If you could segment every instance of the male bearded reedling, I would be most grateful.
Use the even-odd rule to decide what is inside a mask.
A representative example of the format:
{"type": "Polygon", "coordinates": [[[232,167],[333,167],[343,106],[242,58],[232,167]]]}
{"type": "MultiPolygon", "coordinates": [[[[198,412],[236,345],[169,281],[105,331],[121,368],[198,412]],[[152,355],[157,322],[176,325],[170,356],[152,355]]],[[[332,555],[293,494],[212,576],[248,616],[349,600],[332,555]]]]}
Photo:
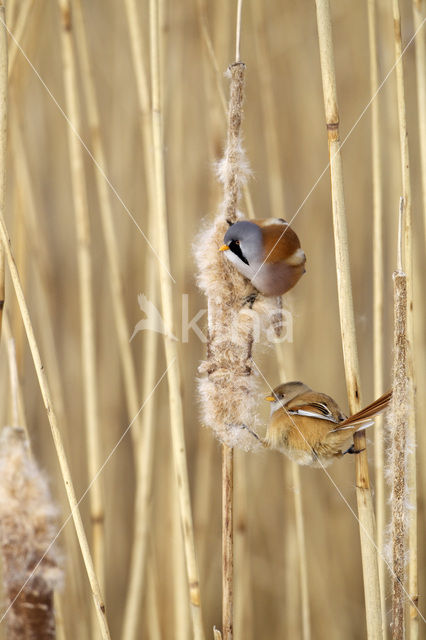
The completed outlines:
{"type": "Polygon", "coordinates": [[[275,388],[272,395],[265,397],[271,404],[271,415],[264,443],[268,447],[280,450],[297,463],[317,467],[328,466],[336,458],[342,457],[346,453],[357,453],[353,444],[347,448],[354,433],[372,425],[374,416],[388,407],[393,391],[388,392],[362,410],[347,418],[342,412],[334,400],[328,395],[314,391],[301,382],[288,382],[275,388]]]}
{"type": "Polygon", "coordinates": [[[227,259],[232,262],[239,272],[248,279],[259,292],[265,296],[281,296],[295,286],[305,271],[306,256],[301,248],[299,239],[296,234],[285,220],[276,218],[252,221],[242,220],[231,225],[224,237],[224,244],[220,247],[220,251],[224,251],[227,259]]]}

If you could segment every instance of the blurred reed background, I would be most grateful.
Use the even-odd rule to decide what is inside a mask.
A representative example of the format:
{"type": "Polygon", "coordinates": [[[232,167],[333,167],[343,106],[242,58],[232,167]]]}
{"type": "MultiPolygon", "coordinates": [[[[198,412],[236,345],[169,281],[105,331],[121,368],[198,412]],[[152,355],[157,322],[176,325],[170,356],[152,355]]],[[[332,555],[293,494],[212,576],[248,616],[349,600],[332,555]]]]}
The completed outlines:
{"type": "MultiPolygon", "coordinates": [[[[90,128],[76,20],[72,19],[70,33],[76,58],[76,85],[80,123],[74,123],[87,149],[82,150],[91,242],[81,241],[92,269],[95,394],[99,427],[99,462],[108,457],[136,413],[146,400],[142,413],[117,447],[100,475],[99,488],[105,514],[104,593],[112,638],[126,637],[123,627],[130,573],[137,474],[135,459],[143,460],[144,414],[151,409],[154,429],[150,458],[153,480],[150,492],[146,568],[136,638],[190,638],[192,633],[170,432],[169,399],[166,377],[148,399],[146,350],[154,347],[154,384],[166,370],[163,344],[152,331],[139,331],[130,343],[136,383],[132,406],[132,374],[124,375],[113,307],[121,302],[113,290],[97,190],[97,169],[89,153],[100,138],[105,153],[101,166],[113,188],[109,193],[128,340],[144,314],[137,301],[140,292],[160,308],[160,264],[143,235],[158,248],[159,218],[149,219],[149,181],[154,159],[141,134],[144,118],[134,67],[129,22],[141,32],[141,60],[150,87],[149,1],[140,2],[133,16],[131,3],[94,0],[81,3],[100,121],[99,129],[90,128]]],[[[326,133],[314,2],[247,1],[243,6],[241,58],[247,64],[244,139],[253,174],[249,187],[256,216],[291,218],[307,256],[307,273],[284,301],[293,314],[293,342],[282,345],[290,376],[331,395],[347,410],[337,294],[326,133]]],[[[6,220],[64,442],[78,499],[93,475],[86,428],[78,252],[68,142],[67,104],[61,48],[63,18],[57,2],[8,0],[5,21],[23,49],[12,54],[15,44],[9,39],[10,64],[6,220]]],[[[219,89],[227,93],[226,67],[234,60],[236,3],[224,0],[159,2],[165,176],[173,299],[188,468],[205,636],[221,625],[221,480],[219,443],[200,425],[196,378],[205,347],[193,330],[182,334],[186,312],[190,320],[207,304],[196,288],[192,248],[202,224],[211,219],[222,196],[213,171],[223,151],[227,126],[219,89]],[[218,71],[205,43],[209,33],[218,71]]],[[[235,639],[302,638],[301,612],[292,478],[288,461],[277,452],[235,455],[235,639]]],[[[353,290],[364,403],[374,400],[373,331],[373,203],[371,143],[370,82],[367,2],[332,1],[333,28],[353,290]]],[[[312,639],[366,638],[358,523],[322,469],[300,468],[312,639]]],[[[419,546],[419,609],[424,612],[425,572],[425,438],[422,426],[425,380],[424,294],[425,290],[425,213],[423,209],[414,41],[403,56],[411,169],[414,258],[414,294],[419,546]]],[[[383,392],[392,384],[392,273],[396,266],[399,197],[402,193],[395,75],[393,71],[377,96],[381,139],[384,256],[383,303],[383,392]]],[[[48,476],[63,521],[70,514],[47,419],[12,285],[7,275],[5,312],[16,342],[18,368],[27,425],[35,457],[48,476]]],[[[71,520],[56,541],[64,556],[65,587],[60,593],[63,638],[97,638],[88,583],[71,520]]],[[[376,0],[379,83],[395,64],[392,3],[376,0]]],[[[328,471],[356,513],[354,460],[346,456],[328,471]]],[[[0,372],[2,425],[10,424],[12,408],[4,324],[0,372]]],[[[273,351],[258,346],[254,357],[272,388],[281,382],[273,351]]],[[[415,32],[413,6],[425,18],[425,1],[401,2],[403,47],[415,32]]],[[[92,539],[89,495],[80,503],[87,534],[92,539]]],[[[368,433],[370,470],[374,488],[374,428],[368,433]]],[[[260,395],[261,433],[268,415],[260,395]]],[[[390,583],[387,578],[386,607],[391,610],[390,583]]],[[[426,638],[426,626],[420,621],[419,638],[426,638]]],[[[205,314],[198,324],[205,330],[205,314]]],[[[425,26],[417,37],[425,39],[425,26]]]]}

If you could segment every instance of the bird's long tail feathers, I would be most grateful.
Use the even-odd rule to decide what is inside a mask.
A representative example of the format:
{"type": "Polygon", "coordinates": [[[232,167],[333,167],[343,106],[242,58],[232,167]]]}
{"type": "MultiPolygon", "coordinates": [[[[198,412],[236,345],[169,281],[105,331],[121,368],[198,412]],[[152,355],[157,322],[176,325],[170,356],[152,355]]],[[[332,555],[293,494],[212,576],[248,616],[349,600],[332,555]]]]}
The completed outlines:
{"type": "Polygon", "coordinates": [[[385,410],[389,405],[392,395],[392,391],[389,391],[379,398],[360,411],[351,416],[339,424],[334,431],[351,428],[358,426],[357,430],[364,429],[372,425],[373,421],[370,418],[385,410]]]}

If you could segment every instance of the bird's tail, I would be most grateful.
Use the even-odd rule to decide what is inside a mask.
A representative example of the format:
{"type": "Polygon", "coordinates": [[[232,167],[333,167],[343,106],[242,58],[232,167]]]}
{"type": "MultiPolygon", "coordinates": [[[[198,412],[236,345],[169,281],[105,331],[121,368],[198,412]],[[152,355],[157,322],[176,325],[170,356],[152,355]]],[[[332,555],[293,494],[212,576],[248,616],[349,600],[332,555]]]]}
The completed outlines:
{"type": "Polygon", "coordinates": [[[340,425],[333,430],[336,431],[357,427],[357,430],[365,429],[373,424],[372,418],[387,408],[390,402],[392,395],[392,390],[386,393],[360,411],[351,416],[339,424],[340,425]]]}

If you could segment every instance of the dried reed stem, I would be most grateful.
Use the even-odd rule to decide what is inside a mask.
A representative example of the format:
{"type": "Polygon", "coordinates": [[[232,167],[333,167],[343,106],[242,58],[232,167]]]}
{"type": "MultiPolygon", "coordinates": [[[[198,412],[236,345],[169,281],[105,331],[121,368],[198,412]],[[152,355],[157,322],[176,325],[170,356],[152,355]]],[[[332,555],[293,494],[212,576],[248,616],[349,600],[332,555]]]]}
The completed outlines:
{"type": "MultiPolygon", "coordinates": [[[[181,521],[184,541],[190,605],[193,627],[193,635],[196,640],[204,638],[202,622],[198,569],[195,555],[194,536],[191,508],[183,422],[183,411],[181,394],[180,369],[176,342],[168,334],[164,339],[169,390],[170,416],[173,452],[178,490],[181,521]]],[[[157,235],[159,255],[163,264],[169,270],[170,262],[168,236],[164,158],[162,126],[162,106],[160,98],[160,85],[158,0],[150,0],[150,48],[152,95],[152,109],[151,113],[155,186],[155,197],[157,225],[157,235]]],[[[174,324],[171,278],[162,267],[159,273],[163,317],[167,328],[172,336],[174,324]]]]}
{"type": "Polygon", "coordinates": [[[17,20],[13,30],[13,34],[14,38],[11,40],[9,48],[8,73],[9,80],[13,77],[13,72],[18,51],[18,42],[22,47],[22,42],[28,22],[29,16],[34,4],[34,0],[24,0],[21,5],[17,20]]]}
{"type": "Polygon", "coordinates": [[[222,516],[223,520],[222,525],[222,635],[224,640],[232,640],[233,636],[233,481],[233,461],[234,455],[233,448],[226,445],[222,445],[222,516]]]}
{"type": "Polygon", "coordinates": [[[414,27],[415,31],[418,31],[415,42],[416,76],[418,113],[419,135],[420,157],[421,175],[423,203],[423,215],[425,239],[426,239],[426,35],[425,28],[421,26],[426,17],[426,0],[413,0],[412,7],[413,7],[414,27]]]}
{"type": "MultiPolygon", "coordinates": [[[[359,370],[352,293],[343,184],[343,171],[340,150],[339,119],[332,38],[332,26],[329,0],[316,0],[320,55],[329,150],[337,278],[342,344],[344,357],[346,381],[350,411],[353,413],[359,410],[361,403],[360,393],[359,370]]],[[[354,434],[355,449],[361,452],[356,457],[356,477],[358,512],[359,518],[367,628],[368,638],[376,640],[382,636],[382,620],[377,553],[374,544],[376,537],[374,511],[370,488],[365,431],[354,434]]]]}
{"type": "Polygon", "coordinates": [[[34,254],[34,258],[31,265],[38,281],[39,311],[43,328],[41,337],[44,349],[49,382],[59,422],[64,426],[64,432],[66,432],[66,417],[64,408],[63,369],[59,364],[58,355],[56,347],[52,320],[55,316],[50,293],[53,288],[54,278],[45,235],[38,218],[31,173],[28,165],[27,152],[22,139],[21,125],[17,117],[11,119],[11,138],[13,153],[14,172],[16,177],[16,187],[22,200],[22,206],[28,241],[34,254]]]}
{"type": "MultiPolygon", "coordinates": [[[[0,211],[4,217],[6,198],[5,192],[6,186],[7,139],[8,81],[8,55],[5,10],[5,0],[0,0],[0,211]]],[[[5,298],[5,265],[4,250],[0,246],[0,336],[1,336],[3,313],[5,298]]]]}
{"type": "MultiPolygon", "coordinates": [[[[379,119],[379,101],[377,95],[371,105],[371,145],[372,167],[373,205],[373,236],[372,243],[373,265],[373,355],[374,377],[374,397],[378,397],[382,394],[384,386],[383,364],[384,360],[384,349],[383,340],[384,330],[383,317],[384,295],[383,218],[382,187],[381,143],[379,119]]],[[[383,558],[385,539],[385,496],[383,416],[378,416],[375,421],[374,436],[375,487],[376,503],[377,546],[381,599],[383,640],[386,638],[386,607],[385,596],[386,566],[383,558]]],[[[367,0],[369,48],[370,58],[370,89],[371,95],[376,95],[379,84],[378,76],[379,70],[376,24],[376,0],[367,0]]]]}
{"type": "MultiPolygon", "coordinates": [[[[174,344],[169,348],[166,344],[166,357],[170,376],[169,385],[170,409],[172,413],[172,432],[176,473],[183,483],[179,487],[179,504],[185,544],[185,553],[190,592],[192,618],[195,637],[202,637],[202,626],[198,577],[193,541],[192,516],[190,509],[189,495],[183,434],[183,421],[181,399],[177,395],[180,384],[179,378],[174,380],[171,388],[171,376],[181,376],[178,370],[173,374],[170,370],[171,365],[177,369],[177,362],[169,359],[178,356],[174,344]]],[[[153,427],[153,410],[147,415],[145,427],[149,430],[144,437],[145,443],[141,442],[139,449],[140,466],[138,470],[135,523],[136,530],[132,556],[136,562],[132,566],[124,624],[125,631],[130,634],[128,638],[137,637],[138,630],[138,604],[141,596],[136,592],[143,587],[147,527],[152,469],[153,427]]],[[[153,141],[153,131],[148,83],[143,62],[143,47],[136,4],[134,0],[126,0],[125,5],[135,76],[140,119],[142,146],[144,155],[150,227],[150,237],[154,240],[154,230],[160,234],[158,219],[155,215],[157,208],[157,196],[152,158],[153,141]]],[[[152,367],[154,363],[155,353],[155,342],[151,338],[145,349],[145,363],[152,367]]],[[[164,306],[171,305],[171,290],[162,291],[163,316],[165,317],[164,306]],[[164,295],[169,297],[164,302],[164,295]]],[[[165,246],[160,247],[161,268],[165,277],[164,267],[165,263],[161,257],[165,251],[169,262],[167,235],[165,235],[165,246]]],[[[158,78],[160,75],[160,43],[158,47],[158,78]]],[[[155,291],[151,290],[150,300],[155,300],[155,291]]],[[[154,283],[154,272],[148,281],[154,283]]],[[[160,82],[157,78],[158,95],[160,91],[160,82]]],[[[165,220],[166,212],[162,209],[161,214],[165,220]]],[[[157,152],[162,155],[162,143],[157,152]]],[[[168,311],[169,317],[172,311],[169,307],[168,311]]],[[[146,381],[151,375],[148,371],[146,381]]],[[[156,246],[160,243],[157,236],[156,246]]]]}
{"type": "MultiPolygon", "coordinates": [[[[139,440],[137,452],[137,480],[136,484],[134,537],[132,547],[129,582],[124,617],[122,637],[128,640],[136,640],[140,634],[140,605],[146,582],[146,572],[148,537],[150,526],[150,503],[152,492],[152,482],[154,455],[155,405],[152,398],[145,407],[142,414],[141,433],[139,440]]],[[[148,397],[155,383],[158,353],[158,336],[157,332],[144,336],[143,365],[143,398],[148,397]]],[[[154,255],[147,256],[145,290],[150,301],[156,305],[157,293],[156,268],[154,255]]],[[[154,239],[156,222],[153,210],[150,210],[150,238],[154,239]]]]}
{"type": "MultiPolygon", "coordinates": [[[[68,144],[77,244],[77,256],[80,303],[82,375],[89,476],[90,480],[95,477],[103,461],[98,411],[98,398],[95,341],[93,287],[90,227],[84,169],[83,150],[81,144],[72,128],[67,126],[68,144]]],[[[60,31],[62,54],[63,75],[65,88],[65,96],[68,115],[76,130],[80,131],[80,120],[75,62],[72,35],[73,29],[70,0],[58,0],[62,22],[60,31]]],[[[104,508],[100,479],[95,479],[90,492],[90,507],[92,527],[92,539],[95,570],[102,587],[105,580],[105,553],[104,508]]]]}
{"type": "Polygon", "coordinates": [[[241,62],[230,66],[231,81],[226,152],[220,168],[220,175],[225,188],[221,211],[214,223],[199,237],[196,255],[200,273],[199,284],[208,297],[208,320],[209,334],[206,360],[199,369],[208,376],[200,380],[200,391],[202,395],[204,423],[212,428],[223,444],[222,460],[223,516],[223,555],[222,559],[223,577],[223,637],[231,640],[233,632],[232,614],[233,583],[232,512],[233,460],[232,446],[254,449],[257,443],[254,437],[241,426],[251,424],[254,412],[255,384],[251,361],[251,353],[253,340],[251,319],[241,312],[243,299],[250,291],[247,283],[236,270],[231,269],[218,250],[228,225],[227,221],[234,222],[239,216],[237,209],[242,184],[245,180],[247,169],[241,141],[242,110],[245,66],[241,62]]]}
{"type": "Polygon", "coordinates": [[[249,457],[243,452],[237,449],[234,453],[234,475],[235,479],[234,490],[234,596],[234,609],[233,623],[235,630],[234,638],[240,640],[253,640],[254,634],[254,609],[252,575],[252,561],[250,551],[250,528],[248,524],[251,518],[251,501],[249,497],[248,483],[249,473],[249,457]]]}
{"type": "MultiPolygon", "coordinates": [[[[17,376],[16,399],[17,403],[18,415],[18,419],[16,425],[19,425],[24,432],[27,440],[29,449],[31,450],[31,446],[26,419],[24,405],[22,390],[19,380],[19,376],[17,376]]],[[[11,340],[14,340],[12,334],[9,317],[7,311],[4,315],[3,321],[4,335],[6,340],[9,344],[11,340]]],[[[16,358],[15,360],[15,366],[17,369],[16,358]]]]}
{"type": "MultiPolygon", "coordinates": [[[[407,365],[409,381],[408,392],[408,404],[411,410],[408,415],[408,425],[409,441],[412,446],[408,455],[408,478],[410,498],[414,508],[410,511],[408,528],[409,532],[409,582],[408,586],[410,598],[410,636],[412,640],[418,637],[418,627],[419,623],[417,607],[418,597],[417,535],[417,494],[416,471],[416,435],[415,412],[414,321],[413,280],[413,253],[410,166],[404,83],[404,73],[402,55],[401,20],[398,0],[393,0],[394,39],[395,49],[397,98],[401,160],[401,170],[403,205],[404,232],[403,236],[404,252],[404,270],[406,274],[407,304],[407,365]]],[[[420,31],[419,36],[424,36],[424,32],[420,31]]]]}
{"type": "Polygon", "coordinates": [[[8,640],[30,640],[34,638],[41,640],[52,640],[56,637],[53,601],[53,590],[62,583],[62,571],[59,567],[57,554],[52,548],[45,554],[56,533],[56,511],[53,506],[47,482],[39,470],[30,453],[24,431],[15,427],[5,427],[2,431],[0,441],[0,542],[3,570],[3,577],[10,607],[7,613],[6,632],[8,640]]]}
{"type": "MultiPolygon", "coordinates": [[[[9,368],[10,386],[11,390],[12,412],[12,416],[11,425],[14,427],[18,427],[19,423],[18,396],[18,376],[16,358],[15,340],[11,336],[7,341],[9,368]]],[[[26,439],[28,439],[28,434],[24,431],[26,439]]]]}
{"type": "Polygon", "coordinates": [[[393,640],[402,640],[405,636],[405,592],[404,588],[405,580],[407,522],[407,436],[409,407],[408,402],[407,321],[407,283],[405,273],[397,270],[393,275],[394,283],[394,357],[393,392],[391,418],[391,442],[392,516],[391,532],[392,544],[392,636],[393,640]]]}

